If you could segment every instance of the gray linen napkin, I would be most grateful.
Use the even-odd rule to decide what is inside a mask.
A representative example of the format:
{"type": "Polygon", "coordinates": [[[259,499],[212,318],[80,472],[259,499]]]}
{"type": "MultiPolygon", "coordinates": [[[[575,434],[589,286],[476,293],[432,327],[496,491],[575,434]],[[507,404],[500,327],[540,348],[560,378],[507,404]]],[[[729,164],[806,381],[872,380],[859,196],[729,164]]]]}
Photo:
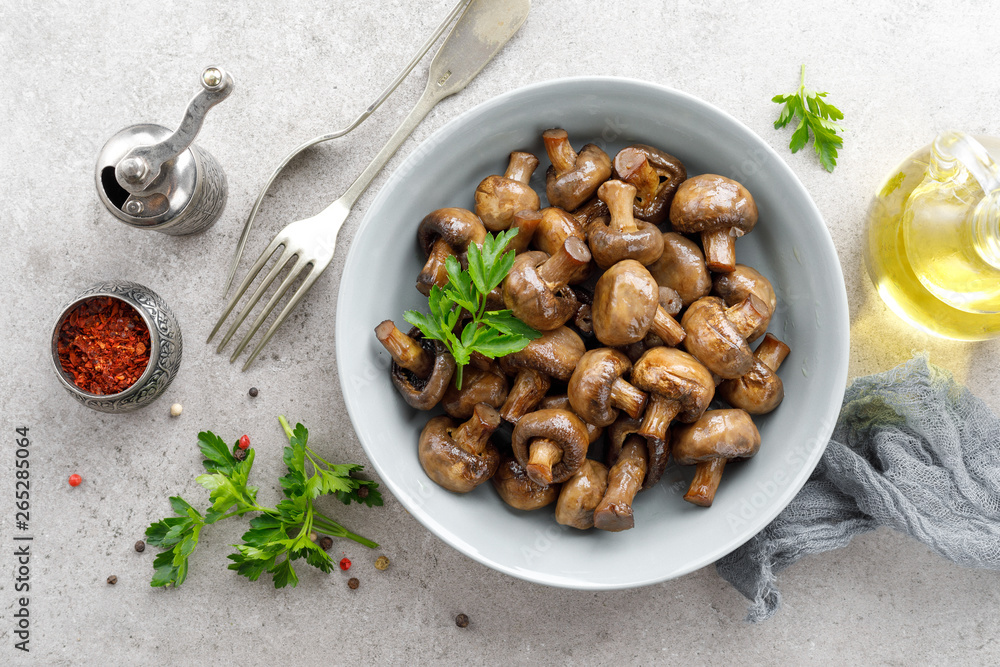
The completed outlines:
{"type": "Polygon", "coordinates": [[[776,519],[750,541],[716,563],[718,573],[751,601],[747,620],[755,623],[771,617],[782,603],[776,585],[776,574],[802,557],[845,546],[856,535],[884,525],[913,536],[943,556],[963,565],[1000,569],[1000,420],[983,402],[954,380],[949,372],[931,365],[923,354],[887,372],[856,379],[847,390],[838,423],[819,465],[798,495],[776,519]]]}

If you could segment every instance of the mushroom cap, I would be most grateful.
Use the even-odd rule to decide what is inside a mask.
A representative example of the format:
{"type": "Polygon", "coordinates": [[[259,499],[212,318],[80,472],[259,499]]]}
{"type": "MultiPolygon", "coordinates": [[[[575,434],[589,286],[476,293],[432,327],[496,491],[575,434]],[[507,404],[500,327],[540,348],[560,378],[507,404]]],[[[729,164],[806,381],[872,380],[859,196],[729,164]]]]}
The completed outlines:
{"type": "Polygon", "coordinates": [[[687,333],[683,343],[686,350],[693,355],[712,371],[724,379],[738,378],[749,371],[753,364],[753,354],[747,342],[726,315],[724,302],[717,297],[704,297],[689,306],[680,323],[687,333]]]}
{"type": "MultiPolygon", "coordinates": [[[[535,248],[544,252],[551,256],[558,252],[563,246],[567,238],[574,235],[586,244],[586,238],[584,227],[572,216],[561,208],[550,206],[540,211],[542,218],[538,224],[532,239],[532,244],[535,248]]],[[[579,270],[573,274],[570,284],[577,284],[586,280],[591,272],[591,266],[581,266],[579,270]]]]}
{"type": "Polygon", "coordinates": [[[676,348],[666,347],[655,347],[646,351],[633,366],[631,378],[632,384],[641,389],[679,402],[681,407],[676,419],[683,422],[691,422],[697,420],[707,408],[715,394],[715,383],[709,370],[693,356],[676,348]]]}
{"type": "MultiPolygon", "coordinates": [[[[647,467],[646,475],[642,485],[643,490],[650,488],[658,482],[665,470],[670,456],[670,437],[669,432],[666,439],[646,437],[647,467]]],[[[641,424],[641,420],[632,418],[622,413],[618,418],[608,429],[608,446],[606,454],[606,462],[609,468],[615,464],[626,438],[630,435],[637,434],[641,424]]]]}
{"type": "Polygon", "coordinates": [[[538,268],[550,258],[546,253],[539,251],[529,251],[516,256],[514,263],[503,283],[503,298],[505,306],[511,310],[515,316],[529,326],[541,331],[552,330],[565,324],[575,313],[579,305],[571,288],[563,286],[553,292],[550,286],[538,273],[538,268]]]}
{"type": "Polygon", "coordinates": [[[762,362],[755,359],[753,365],[749,371],[739,378],[724,380],[717,388],[717,394],[724,400],[735,408],[739,408],[751,414],[764,414],[772,411],[780,404],[784,397],[783,384],[779,376],[762,362]]]}
{"type": "Polygon", "coordinates": [[[770,281],[756,270],[751,267],[741,264],[737,264],[733,272],[716,274],[713,284],[713,293],[722,298],[726,306],[733,306],[747,298],[752,293],[767,305],[768,313],[764,320],[747,338],[748,342],[753,342],[765,333],[777,304],[776,295],[770,281]]]}
{"type": "Polygon", "coordinates": [[[737,181],[715,174],[703,174],[687,179],[678,188],[670,208],[670,221],[675,231],[686,233],[694,233],[720,229],[733,228],[737,236],[751,231],[757,222],[758,214],[756,203],[747,189],[737,181]]]}
{"type": "MultiPolygon", "coordinates": [[[[475,193],[475,211],[489,231],[499,231],[509,228],[514,215],[518,211],[526,209],[537,211],[541,204],[537,193],[527,183],[517,179],[513,173],[489,176],[480,183],[475,193]]],[[[527,180],[538,164],[538,159],[530,153],[516,151],[511,154],[511,168],[518,172],[516,175],[527,180]]]]}
{"type": "Polygon", "coordinates": [[[611,404],[612,385],[615,381],[631,370],[632,365],[627,356],[620,351],[608,348],[598,348],[586,352],[580,359],[569,381],[567,392],[572,410],[585,421],[602,427],[612,424],[618,416],[618,410],[611,404]]]}
{"type": "MultiPolygon", "coordinates": [[[[575,413],[570,403],[567,395],[563,394],[545,396],[535,407],[536,410],[547,409],[558,409],[567,410],[575,413]]],[[[598,440],[604,432],[604,428],[587,421],[584,419],[585,426],[587,427],[590,445],[598,440]]]]}
{"type": "Polygon", "coordinates": [[[674,432],[672,453],[676,462],[680,465],[692,465],[714,459],[734,459],[747,458],[756,454],[760,446],[760,434],[749,414],[739,409],[708,410],[700,419],[691,424],[677,427],[674,432]]]}
{"type": "Polygon", "coordinates": [[[504,404],[509,388],[507,378],[494,363],[495,370],[482,369],[470,364],[464,369],[462,389],[456,388],[454,383],[449,382],[446,390],[440,402],[441,406],[449,416],[459,419],[467,419],[472,415],[476,405],[480,403],[484,403],[498,409],[504,404]]]}
{"type": "Polygon", "coordinates": [[[562,381],[569,381],[574,369],[586,350],[582,339],[569,328],[563,326],[556,329],[543,332],[542,336],[532,341],[522,350],[502,357],[501,366],[507,373],[522,368],[532,369],[562,381]]]}
{"type": "Polygon", "coordinates": [[[609,346],[620,346],[639,341],[645,336],[655,316],[658,303],[658,285],[643,265],[633,259],[627,259],[615,264],[603,274],[596,284],[592,311],[593,327],[598,340],[609,346]]]}
{"type": "Polygon", "coordinates": [[[687,177],[687,172],[682,162],[675,157],[654,147],[642,144],[634,144],[619,151],[613,161],[613,177],[635,185],[639,189],[634,204],[634,213],[636,217],[654,224],[660,224],[667,220],[672,202],[679,186],[687,177]],[[637,170],[644,159],[656,174],[658,182],[652,194],[634,182],[637,170]]]}
{"type": "Polygon", "coordinates": [[[498,494],[504,502],[516,509],[528,511],[538,509],[556,501],[559,494],[560,484],[554,484],[546,486],[538,484],[529,478],[523,466],[513,457],[503,457],[491,481],[498,494]]]}
{"type": "Polygon", "coordinates": [[[636,187],[619,180],[608,180],[598,188],[598,197],[608,205],[610,217],[595,217],[586,225],[586,235],[595,261],[600,268],[606,269],[615,263],[624,259],[634,259],[645,265],[656,261],[662,255],[663,245],[661,233],[654,224],[634,218],[632,203],[635,197],[636,187]]]}
{"type": "Polygon", "coordinates": [[[579,470],[563,484],[559,494],[555,510],[555,518],[558,523],[580,529],[587,529],[593,527],[594,519],[593,512],[603,497],[607,487],[608,468],[601,463],[590,459],[585,459],[579,470]]]}
{"type": "Polygon", "coordinates": [[[553,483],[565,482],[578,470],[586,456],[589,445],[589,435],[585,423],[575,414],[567,410],[547,409],[528,413],[518,421],[513,431],[511,444],[515,457],[523,467],[527,465],[529,458],[529,442],[535,438],[546,438],[558,444],[563,452],[562,459],[552,467],[552,477],[553,483]]]}
{"type": "Polygon", "coordinates": [[[610,214],[608,207],[599,197],[594,196],[584,204],[575,210],[571,215],[580,225],[584,230],[594,219],[602,217],[608,217],[610,214]]]}
{"type": "Polygon", "coordinates": [[[417,235],[419,244],[425,255],[429,255],[436,240],[440,238],[445,240],[453,249],[456,253],[464,252],[470,243],[482,244],[485,238],[486,230],[482,222],[476,214],[466,209],[460,208],[442,208],[431,212],[425,216],[418,226],[417,235]]]}
{"type": "Polygon", "coordinates": [[[439,403],[447,390],[456,368],[455,360],[441,342],[423,338],[422,332],[414,326],[407,334],[434,356],[433,370],[428,378],[421,378],[393,361],[390,368],[390,376],[395,387],[411,407],[422,410],[429,410],[439,403]]]}
{"type": "MultiPolygon", "coordinates": [[[[576,156],[573,166],[570,170],[559,173],[555,166],[550,166],[546,174],[546,193],[550,203],[568,211],[573,211],[590,198],[601,184],[611,176],[611,159],[604,151],[594,144],[586,144],[576,156]]],[[[543,137],[550,159],[554,164],[553,146],[569,141],[565,129],[545,130],[543,137]]]]}
{"type": "Polygon", "coordinates": [[[662,234],[656,226],[646,221],[636,220],[637,231],[620,232],[611,225],[609,217],[595,218],[586,228],[586,235],[593,258],[598,267],[605,269],[624,259],[634,259],[644,265],[657,261],[662,255],[662,234]]]}
{"type": "Polygon", "coordinates": [[[712,288],[712,282],[703,253],[696,243],[675,232],[663,233],[663,252],[657,261],[647,266],[647,268],[659,286],[670,287],[679,294],[685,306],[708,294],[712,288]]]}
{"type": "MultiPolygon", "coordinates": [[[[497,469],[500,459],[497,449],[491,442],[487,442],[481,454],[473,453],[460,446],[452,437],[452,432],[459,427],[452,419],[446,416],[437,416],[428,421],[421,433],[418,444],[418,458],[427,475],[436,483],[444,488],[457,493],[467,493],[493,476],[497,469]]],[[[491,409],[495,423],[494,427],[499,424],[500,418],[498,413],[491,409]]]]}

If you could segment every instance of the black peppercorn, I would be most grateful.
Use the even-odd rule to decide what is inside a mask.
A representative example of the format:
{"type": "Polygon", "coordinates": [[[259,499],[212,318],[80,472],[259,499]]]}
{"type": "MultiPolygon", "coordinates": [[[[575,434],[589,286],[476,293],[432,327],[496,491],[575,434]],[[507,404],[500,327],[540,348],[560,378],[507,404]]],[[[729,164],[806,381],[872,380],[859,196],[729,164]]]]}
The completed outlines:
{"type": "Polygon", "coordinates": [[[333,539],[329,536],[323,536],[319,542],[320,547],[325,551],[328,551],[332,547],[333,543],[333,539]]]}
{"type": "Polygon", "coordinates": [[[353,577],[348,580],[348,587],[352,590],[356,590],[359,586],[360,583],[358,579],[353,577]]]}
{"type": "Polygon", "coordinates": [[[248,392],[250,397],[257,397],[259,392],[257,387],[251,387],[248,392]]]}
{"type": "Polygon", "coordinates": [[[367,498],[369,494],[369,490],[368,486],[360,486],[357,491],[357,496],[362,499],[367,498]]]}
{"type": "Polygon", "coordinates": [[[117,583],[118,579],[116,575],[110,575],[107,579],[107,583],[110,585],[114,585],[117,583]]]}
{"type": "Polygon", "coordinates": [[[245,460],[246,456],[246,450],[236,447],[233,453],[234,458],[240,461],[245,460]]]}
{"type": "Polygon", "coordinates": [[[145,549],[145,542],[141,540],[140,540],[135,543],[134,548],[136,552],[142,553],[145,549]]]}
{"type": "Polygon", "coordinates": [[[456,626],[460,628],[464,628],[468,627],[469,623],[469,618],[465,613],[461,613],[456,616],[455,620],[456,626]]]}

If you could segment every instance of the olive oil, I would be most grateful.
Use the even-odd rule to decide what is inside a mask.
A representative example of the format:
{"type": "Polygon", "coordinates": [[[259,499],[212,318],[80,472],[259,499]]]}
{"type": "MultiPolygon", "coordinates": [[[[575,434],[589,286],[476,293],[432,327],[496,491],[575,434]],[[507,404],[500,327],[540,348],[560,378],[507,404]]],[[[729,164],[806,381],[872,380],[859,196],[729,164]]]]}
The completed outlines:
{"type": "Polygon", "coordinates": [[[869,272],[881,297],[894,312],[920,329],[939,336],[963,340],[982,340],[1000,335],[1000,149],[1000,138],[972,138],[959,132],[945,132],[932,143],[909,156],[885,179],[868,212],[866,258],[869,272]]]}

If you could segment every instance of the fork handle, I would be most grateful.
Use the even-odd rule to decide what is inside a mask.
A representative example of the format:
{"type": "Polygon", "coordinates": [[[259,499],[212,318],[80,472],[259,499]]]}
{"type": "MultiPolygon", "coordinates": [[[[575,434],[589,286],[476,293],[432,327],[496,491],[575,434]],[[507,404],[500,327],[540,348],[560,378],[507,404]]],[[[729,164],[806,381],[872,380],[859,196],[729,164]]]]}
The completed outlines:
{"type": "Polygon", "coordinates": [[[416,127],[439,101],[458,91],[444,88],[438,81],[429,80],[421,97],[411,111],[375,157],[341,197],[327,209],[347,207],[351,209],[359,197],[364,193],[376,176],[416,127]]]}

